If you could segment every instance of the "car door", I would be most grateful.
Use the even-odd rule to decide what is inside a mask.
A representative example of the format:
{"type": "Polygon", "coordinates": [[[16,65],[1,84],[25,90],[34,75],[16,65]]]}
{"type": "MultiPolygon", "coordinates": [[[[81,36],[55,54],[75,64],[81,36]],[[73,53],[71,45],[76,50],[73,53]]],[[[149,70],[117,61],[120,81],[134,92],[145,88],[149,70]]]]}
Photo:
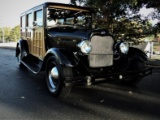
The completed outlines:
{"type": "Polygon", "coordinates": [[[33,29],[32,27],[33,34],[33,38],[31,48],[31,53],[35,56],[41,59],[43,59],[44,55],[45,55],[45,51],[44,38],[44,30],[43,15],[43,9],[37,9],[39,10],[35,10],[33,14],[34,14],[33,29]]]}
{"type": "Polygon", "coordinates": [[[29,52],[32,53],[33,49],[32,45],[33,41],[33,13],[34,12],[31,11],[27,12],[26,17],[26,39],[28,44],[29,52]]]}

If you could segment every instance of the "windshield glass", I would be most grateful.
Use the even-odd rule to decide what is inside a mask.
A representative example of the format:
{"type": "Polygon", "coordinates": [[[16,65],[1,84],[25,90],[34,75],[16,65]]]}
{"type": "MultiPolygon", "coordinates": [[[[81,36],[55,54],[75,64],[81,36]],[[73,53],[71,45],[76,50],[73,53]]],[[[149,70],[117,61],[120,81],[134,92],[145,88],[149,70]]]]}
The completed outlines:
{"type": "Polygon", "coordinates": [[[85,10],[83,11],[75,10],[69,9],[71,10],[66,9],[50,8],[48,8],[47,13],[47,26],[50,27],[58,25],[62,25],[73,26],[80,27],[91,28],[92,17],[90,12],[85,10]]]}

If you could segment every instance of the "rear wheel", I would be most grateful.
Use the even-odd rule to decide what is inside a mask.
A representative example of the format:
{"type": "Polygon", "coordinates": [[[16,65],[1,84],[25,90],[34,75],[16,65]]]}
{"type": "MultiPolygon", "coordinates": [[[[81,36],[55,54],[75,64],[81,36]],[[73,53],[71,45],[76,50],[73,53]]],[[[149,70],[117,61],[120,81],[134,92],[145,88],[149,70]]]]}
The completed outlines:
{"type": "Polygon", "coordinates": [[[19,68],[24,68],[26,67],[22,64],[21,60],[22,62],[22,55],[21,50],[19,44],[17,49],[18,49],[17,61],[18,61],[19,68]]]}
{"type": "Polygon", "coordinates": [[[54,57],[50,57],[47,62],[46,71],[46,81],[49,92],[55,97],[60,96],[60,97],[64,97],[70,92],[71,88],[72,87],[65,87],[64,84],[64,77],[72,75],[72,69],[70,68],[62,67],[59,63],[54,57]]]}

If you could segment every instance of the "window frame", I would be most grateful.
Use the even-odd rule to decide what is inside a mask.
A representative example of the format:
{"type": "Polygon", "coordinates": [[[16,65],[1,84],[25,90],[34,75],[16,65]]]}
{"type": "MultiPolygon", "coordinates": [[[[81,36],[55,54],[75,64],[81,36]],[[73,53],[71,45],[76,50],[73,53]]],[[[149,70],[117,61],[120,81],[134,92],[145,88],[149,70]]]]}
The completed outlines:
{"type": "Polygon", "coordinates": [[[33,13],[31,12],[26,15],[26,27],[33,27],[33,13]],[[30,17],[32,17],[30,18],[30,17]],[[31,15],[31,16],[30,15],[31,15]]]}
{"type": "Polygon", "coordinates": [[[44,26],[44,20],[43,17],[44,15],[43,15],[43,9],[39,9],[34,11],[34,22],[36,22],[37,25],[35,25],[41,27],[44,26]],[[38,12],[41,12],[41,15],[40,18],[37,17],[37,14],[38,12]],[[40,22],[39,21],[38,19],[40,19],[40,22]],[[40,23],[40,24],[39,24],[40,23]]]}

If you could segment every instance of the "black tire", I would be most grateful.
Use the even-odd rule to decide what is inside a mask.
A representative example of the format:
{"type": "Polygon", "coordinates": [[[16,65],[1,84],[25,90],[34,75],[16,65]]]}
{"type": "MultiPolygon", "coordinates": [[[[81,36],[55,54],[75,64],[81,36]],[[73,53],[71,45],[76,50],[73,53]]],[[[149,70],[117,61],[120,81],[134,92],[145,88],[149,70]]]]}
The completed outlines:
{"type": "Polygon", "coordinates": [[[67,76],[71,76],[72,74],[72,70],[71,68],[63,67],[59,64],[59,62],[54,58],[56,57],[50,57],[47,62],[46,69],[46,81],[49,92],[55,97],[66,97],[69,93],[71,91],[71,87],[69,86],[70,87],[65,87],[64,84],[64,77],[67,76]]]}
{"type": "MultiPolygon", "coordinates": [[[[135,60],[131,60],[133,61],[131,62],[128,70],[131,71],[145,69],[145,62],[139,59],[133,59],[135,60]]],[[[143,77],[137,76],[134,77],[129,79],[124,79],[123,82],[125,82],[125,83],[130,85],[134,85],[141,81],[143,77]]]]}
{"type": "Polygon", "coordinates": [[[19,44],[17,49],[18,49],[17,61],[18,61],[19,68],[24,69],[25,67],[21,61],[22,61],[22,55],[21,50],[19,44]]]}

